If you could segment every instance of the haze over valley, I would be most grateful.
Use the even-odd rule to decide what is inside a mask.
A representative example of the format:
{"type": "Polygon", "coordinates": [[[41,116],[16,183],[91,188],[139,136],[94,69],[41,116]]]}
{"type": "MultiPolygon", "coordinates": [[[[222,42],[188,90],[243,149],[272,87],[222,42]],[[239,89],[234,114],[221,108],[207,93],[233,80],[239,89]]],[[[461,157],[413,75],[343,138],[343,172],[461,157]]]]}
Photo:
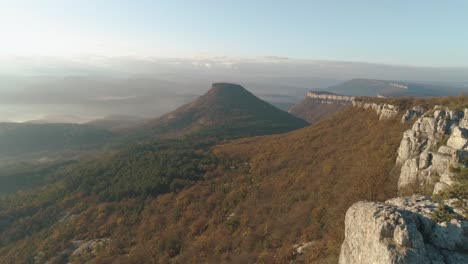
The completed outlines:
{"type": "Polygon", "coordinates": [[[304,1],[120,0],[110,1],[78,0],[0,0],[0,264],[77,264],[152,263],[171,264],[199,263],[286,264],[468,264],[468,68],[467,1],[304,1]]]}
{"type": "Polygon", "coordinates": [[[274,57],[251,59],[220,58],[190,59],[95,57],[83,57],[69,60],[44,57],[34,58],[19,58],[11,57],[6,60],[5,64],[13,67],[0,67],[0,121],[9,122],[41,121],[46,122],[76,122],[80,123],[111,116],[131,116],[137,118],[151,118],[168,112],[202,94],[212,82],[229,82],[240,83],[267,101],[285,109],[300,101],[309,90],[328,90],[350,95],[373,96],[377,95],[364,87],[333,89],[334,87],[352,79],[375,79],[406,83],[411,82],[433,89],[431,93],[420,91],[407,94],[414,96],[457,95],[466,90],[468,83],[466,76],[467,68],[435,68],[398,66],[352,62],[300,60],[274,57]]]}

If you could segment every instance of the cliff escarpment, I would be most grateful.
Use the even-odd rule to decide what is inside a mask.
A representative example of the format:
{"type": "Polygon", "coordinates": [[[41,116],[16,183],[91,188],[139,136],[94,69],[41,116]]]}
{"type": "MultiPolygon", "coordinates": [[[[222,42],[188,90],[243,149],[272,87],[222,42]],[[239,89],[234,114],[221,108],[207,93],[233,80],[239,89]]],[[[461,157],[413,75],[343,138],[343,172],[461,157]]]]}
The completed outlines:
{"type": "Polygon", "coordinates": [[[306,98],[299,103],[290,108],[288,112],[291,114],[303,119],[312,124],[325,119],[350,107],[355,98],[350,96],[345,96],[327,92],[321,91],[311,91],[307,93],[306,98]]]}
{"type": "MultiPolygon", "coordinates": [[[[468,176],[468,108],[450,107],[424,104],[408,108],[404,113],[396,107],[390,107],[398,111],[391,118],[401,117],[401,122],[410,125],[409,129],[403,133],[394,170],[399,172],[397,188],[399,197],[382,202],[357,202],[347,211],[345,223],[345,239],[341,249],[340,264],[365,263],[468,263],[468,229],[467,212],[468,190],[467,186],[468,176]]],[[[372,108],[381,113],[384,105],[365,103],[372,106],[361,103],[360,107],[372,108]]]]}

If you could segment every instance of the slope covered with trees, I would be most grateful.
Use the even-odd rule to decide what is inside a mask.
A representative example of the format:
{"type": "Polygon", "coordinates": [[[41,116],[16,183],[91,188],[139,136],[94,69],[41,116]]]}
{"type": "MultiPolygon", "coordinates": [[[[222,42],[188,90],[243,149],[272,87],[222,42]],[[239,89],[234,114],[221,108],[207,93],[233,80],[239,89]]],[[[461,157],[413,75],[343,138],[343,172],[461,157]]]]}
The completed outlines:
{"type": "Polygon", "coordinates": [[[93,149],[97,146],[106,143],[112,138],[113,134],[107,130],[85,125],[73,124],[45,124],[23,123],[0,123],[0,159],[14,156],[25,155],[31,155],[32,153],[49,152],[61,152],[93,149]]]}
{"type": "MultiPolygon", "coordinates": [[[[385,200],[396,195],[398,173],[394,168],[398,147],[404,131],[411,125],[400,123],[401,116],[381,120],[373,110],[351,107],[321,122],[289,133],[224,141],[220,136],[202,136],[198,134],[178,139],[167,139],[129,147],[117,153],[52,169],[43,176],[47,184],[26,192],[20,192],[0,198],[0,263],[126,263],[301,263],[336,263],[344,234],[344,218],[346,210],[355,202],[362,200],[385,200]],[[307,249],[298,254],[297,247],[305,244],[307,249]]],[[[423,100],[358,98],[358,100],[391,103],[405,110],[417,104],[428,105],[440,104],[455,107],[467,107],[468,97],[423,100]]],[[[465,191],[462,186],[446,195],[465,191]]]]}
{"type": "Polygon", "coordinates": [[[133,147],[116,154],[86,163],[75,164],[54,173],[55,183],[38,190],[2,199],[0,213],[6,220],[1,223],[1,261],[8,262],[14,261],[51,260],[53,264],[68,261],[75,263],[132,263],[150,260],[161,263],[234,263],[271,262],[282,263],[295,259],[293,244],[312,242],[306,256],[307,260],[325,263],[336,261],[343,236],[343,221],[345,211],[353,202],[364,199],[383,200],[395,194],[396,180],[390,172],[394,163],[396,150],[404,128],[398,120],[380,121],[374,112],[356,109],[350,109],[313,126],[286,134],[246,139],[223,143],[217,139],[200,141],[200,138],[187,138],[183,140],[165,141],[133,147]],[[106,243],[95,252],[73,255],[78,241],[89,241],[95,239],[105,239],[106,243]]]}

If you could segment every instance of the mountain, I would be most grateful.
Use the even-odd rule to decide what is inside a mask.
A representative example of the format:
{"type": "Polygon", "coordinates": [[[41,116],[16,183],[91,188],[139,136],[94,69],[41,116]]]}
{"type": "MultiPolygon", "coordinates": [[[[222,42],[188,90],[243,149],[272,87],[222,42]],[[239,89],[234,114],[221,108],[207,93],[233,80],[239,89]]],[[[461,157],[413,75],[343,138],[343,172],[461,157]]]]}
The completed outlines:
{"type": "MultiPolygon", "coordinates": [[[[350,217],[346,216],[347,209],[360,200],[384,202],[398,193],[400,173],[414,171],[419,175],[405,175],[416,181],[411,187],[436,187],[431,183],[448,183],[446,173],[452,160],[460,160],[468,166],[466,155],[468,133],[457,128],[468,128],[468,97],[427,99],[376,99],[368,98],[318,123],[283,134],[229,140],[194,137],[167,139],[131,146],[118,152],[95,159],[31,171],[40,175],[42,187],[0,198],[0,263],[276,263],[337,263],[345,234],[349,235],[344,247],[345,258],[357,259],[347,249],[359,249],[379,258],[378,252],[403,254],[411,249],[411,240],[415,249],[424,249],[424,243],[435,240],[446,244],[429,244],[442,246],[443,252],[466,249],[464,240],[451,241],[445,237],[464,237],[459,227],[467,224],[456,222],[439,225],[380,203],[373,204],[368,210],[351,210],[350,217]],[[433,234],[435,238],[420,236],[416,240],[408,239],[407,234],[416,233],[417,227],[433,234]],[[400,167],[397,161],[403,154],[406,166],[400,167]],[[418,179],[426,182],[431,186],[420,186],[418,179]],[[443,177],[434,177],[436,171],[443,173],[443,177]],[[377,213],[384,209],[393,215],[377,213]],[[407,133],[409,127],[419,133],[407,133]],[[351,225],[345,227],[345,217],[351,225]]],[[[455,199],[458,194],[466,195],[466,169],[462,169],[461,176],[465,184],[448,189],[447,198],[455,199]]],[[[450,220],[451,212],[442,208],[436,218],[450,220]]],[[[10,169],[10,174],[27,179],[27,171],[10,169]]],[[[422,199],[418,211],[429,209],[422,199]]]]}
{"type": "Polygon", "coordinates": [[[460,91],[454,88],[441,85],[400,81],[376,80],[368,79],[354,79],[337,85],[329,87],[325,90],[331,92],[345,95],[354,96],[389,97],[423,97],[446,96],[450,96],[457,95],[460,91]]]}
{"type": "Polygon", "coordinates": [[[312,124],[335,114],[351,106],[353,98],[349,96],[344,96],[329,92],[323,91],[311,91],[307,94],[306,98],[297,104],[291,107],[288,111],[291,114],[302,119],[303,119],[312,124]]]}
{"type": "Polygon", "coordinates": [[[0,262],[36,260],[56,262],[97,263],[134,262],[175,263],[288,263],[296,258],[295,245],[312,244],[312,250],[305,256],[310,262],[325,263],[336,263],[343,234],[344,213],[351,204],[362,199],[385,200],[396,192],[396,180],[390,174],[404,127],[398,119],[379,121],[379,116],[370,110],[350,108],[322,122],[285,134],[241,139],[230,142],[201,142],[190,139],[166,140],[148,144],[142,144],[93,161],[74,164],[64,169],[54,170],[53,177],[57,182],[34,192],[24,194],[16,199],[0,200],[0,216],[8,216],[0,227],[0,262]]]}
{"type": "Polygon", "coordinates": [[[151,137],[170,137],[179,136],[196,133],[201,134],[210,134],[227,136],[238,135],[249,136],[279,133],[285,132],[300,128],[309,125],[305,121],[287,113],[258,98],[240,85],[225,83],[214,83],[209,91],[194,101],[158,118],[149,121],[144,124],[133,129],[134,133],[151,137]]]}

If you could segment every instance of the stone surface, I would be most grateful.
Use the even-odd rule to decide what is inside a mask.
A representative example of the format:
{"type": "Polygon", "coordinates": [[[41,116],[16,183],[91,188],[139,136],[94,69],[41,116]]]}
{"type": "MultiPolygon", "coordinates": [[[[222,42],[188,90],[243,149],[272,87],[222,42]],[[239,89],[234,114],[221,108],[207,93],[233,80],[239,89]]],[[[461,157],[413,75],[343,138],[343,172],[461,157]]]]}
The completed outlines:
{"type": "MultiPolygon", "coordinates": [[[[384,203],[374,202],[357,202],[346,212],[345,229],[345,239],[342,245],[339,263],[344,264],[364,263],[381,264],[431,263],[435,264],[442,263],[449,264],[468,263],[468,223],[462,214],[456,199],[443,201],[439,204],[424,196],[413,195],[408,197],[399,197],[388,200],[384,203]],[[433,214],[443,208],[452,217],[448,222],[438,223],[433,220],[433,214]]],[[[419,115],[411,129],[405,131],[399,148],[396,164],[401,169],[398,184],[399,195],[426,192],[430,194],[439,192],[455,184],[451,167],[468,166],[468,108],[463,111],[455,111],[436,105],[432,110],[424,112],[414,109],[415,112],[407,111],[402,118],[402,122],[407,122],[419,115]]],[[[377,109],[377,107],[370,104],[363,104],[358,107],[377,109]]]]}
{"type": "Polygon", "coordinates": [[[91,254],[92,255],[96,255],[99,250],[111,241],[110,240],[109,238],[101,238],[99,239],[94,239],[87,241],[77,240],[72,242],[72,244],[76,247],[77,247],[73,252],[70,257],[79,257],[79,256],[91,254]]]}
{"type": "Polygon", "coordinates": [[[468,130],[463,127],[467,118],[468,108],[463,111],[452,110],[438,106],[436,106],[430,111],[428,111],[416,120],[411,129],[404,132],[403,137],[398,150],[398,155],[396,165],[401,167],[398,188],[400,195],[406,195],[416,193],[425,193],[438,192],[452,185],[450,166],[458,166],[466,161],[468,156],[468,130]]]}
{"type": "Polygon", "coordinates": [[[411,109],[408,110],[403,114],[401,122],[404,123],[412,120],[417,117],[421,116],[425,111],[425,109],[421,106],[416,106],[411,109]]]}
{"type": "Polygon", "coordinates": [[[305,253],[309,250],[311,249],[311,247],[316,243],[313,241],[308,241],[310,242],[306,242],[299,244],[297,244],[293,246],[293,250],[290,262],[288,263],[293,264],[302,264],[306,263],[305,257],[305,253]]]}
{"type": "Polygon", "coordinates": [[[341,101],[344,103],[348,104],[355,100],[355,97],[349,96],[340,95],[331,93],[323,92],[315,92],[311,91],[307,93],[307,97],[321,100],[324,103],[330,102],[331,103],[335,103],[341,101]]]}
{"type": "Polygon", "coordinates": [[[447,142],[447,146],[448,146],[454,149],[468,150],[468,130],[458,127],[460,126],[455,126],[451,135],[447,142]]]}
{"type": "Polygon", "coordinates": [[[420,196],[393,198],[385,203],[371,202],[357,202],[346,212],[345,229],[345,239],[342,246],[339,263],[344,264],[367,263],[371,264],[410,263],[468,263],[468,253],[467,249],[468,241],[468,222],[454,219],[447,223],[436,223],[431,218],[431,214],[438,207],[437,203],[432,202],[429,198],[420,196]]]}
{"type": "Polygon", "coordinates": [[[388,119],[396,117],[400,112],[399,108],[396,106],[389,104],[370,103],[362,102],[354,100],[352,103],[354,107],[356,107],[366,109],[371,109],[375,111],[379,116],[379,119],[388,119]]]}

